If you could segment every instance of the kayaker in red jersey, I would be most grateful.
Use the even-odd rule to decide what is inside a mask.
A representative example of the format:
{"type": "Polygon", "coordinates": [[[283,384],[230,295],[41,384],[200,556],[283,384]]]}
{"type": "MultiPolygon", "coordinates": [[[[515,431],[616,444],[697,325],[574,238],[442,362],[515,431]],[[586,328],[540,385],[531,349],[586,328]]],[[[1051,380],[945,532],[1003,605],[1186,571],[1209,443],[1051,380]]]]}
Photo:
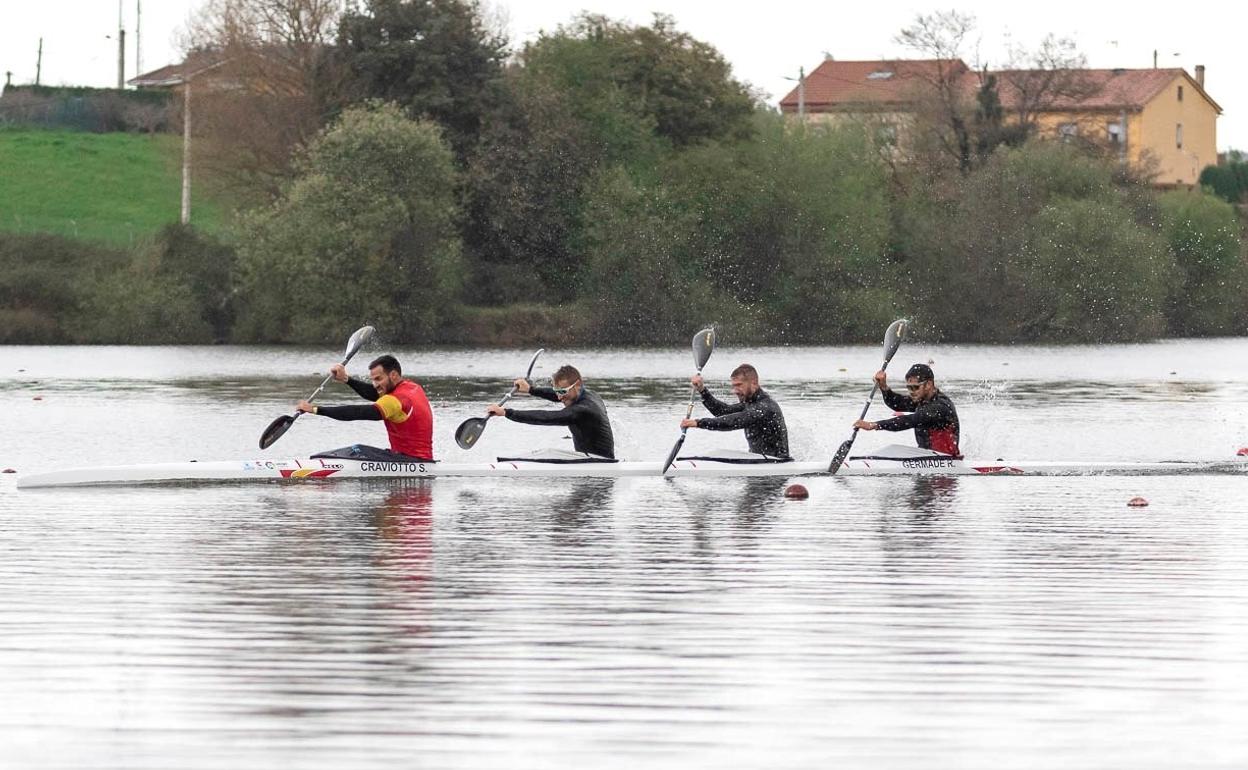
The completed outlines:
{"type": "Polygon", "coordinates": [[[960,428],[957,412],[951,400],[936,387],[933,370],[925,364],[915,364],[906,373],[907,396],[896,393],[888,387],[886,373],[882,370],[875,374],[874,379],[881,391],[886,405],[895,411],[913,413],[879,421],[860,420],[854,423],[854,427],[864,430],[902,431],[914,428],[917,444],[920,448],[929,449],[958,458],[962,458],[958,443],[960,428]]]}
{"type": "Polygon", "coordinates": [[[335,364],[330,371],[336,381],[346,384],[362,397],[374,403],[365,405],[319,406],[301,400],[296,407],[298,411],[345,421],[362,420],[384,420],[392,452],[411,458],[429,461],[433,460],[432,435],[433,419],[430,405],[423,389],[419,384],[403,378],[400,363],[392,355],[383,355],[368,364],[371,383],[349,376],[342,364],[335,364]]]}

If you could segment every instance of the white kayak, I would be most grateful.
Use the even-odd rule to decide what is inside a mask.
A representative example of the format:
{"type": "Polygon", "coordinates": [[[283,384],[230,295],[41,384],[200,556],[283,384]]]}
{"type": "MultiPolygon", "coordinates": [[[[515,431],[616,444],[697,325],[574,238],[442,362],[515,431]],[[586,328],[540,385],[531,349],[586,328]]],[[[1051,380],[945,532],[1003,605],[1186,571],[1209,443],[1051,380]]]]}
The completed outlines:
{"type": "MultiPolygon", "coordinates": [[[[22,475],[16,483],[19,488],[195,482],[294,481],[354,479],[412,479],[446,477],[629,477],[660,476],[662,462],[614,461],[562,450],[544,450],[521,456],[479,463],[447,463],[400,459],[357,459],[339,455],[347,449],[312,457],[221,461],[196,461],[70,469],[22,475]]],[[[846,459],[836,476],[981,476],[1164,475],[1248,473],[1248,457],[1225,460],[1134,462],[964,460],[912,447],[890,446],[846,459]]],[[[776,477],[828,475],[829,461],[780,460],[746,452],[720,451],[708,455],[677,458],[665,476],[680,478],[719,477],[776,477]]]]}

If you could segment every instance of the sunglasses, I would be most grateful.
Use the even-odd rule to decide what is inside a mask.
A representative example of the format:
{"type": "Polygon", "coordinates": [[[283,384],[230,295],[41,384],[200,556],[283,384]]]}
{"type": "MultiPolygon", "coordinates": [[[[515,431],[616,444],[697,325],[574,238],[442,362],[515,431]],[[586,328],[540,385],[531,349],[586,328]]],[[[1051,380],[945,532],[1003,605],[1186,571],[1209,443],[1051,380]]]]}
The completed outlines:
{"type": "Polygon", "coordinates": [[[565,395],[579,384],[580,380],[579,379],[567,387],[561,387],[555,386],[552,388],[556,396],[561,397],[565,395]]]}

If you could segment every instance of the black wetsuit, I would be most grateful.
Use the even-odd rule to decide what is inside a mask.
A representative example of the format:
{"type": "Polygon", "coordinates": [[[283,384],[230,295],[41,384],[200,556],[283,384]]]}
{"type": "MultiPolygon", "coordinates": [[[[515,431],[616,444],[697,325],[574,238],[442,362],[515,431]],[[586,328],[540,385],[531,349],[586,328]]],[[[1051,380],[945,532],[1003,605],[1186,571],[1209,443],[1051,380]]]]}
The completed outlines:
{"type": "MultiPolygon", "coordinates": [[[[600,397],[583,387],[574,402],[560,410],[520,410],[508,408],[504,411],[508,419],[525,424],[567,426],[571,433],[576,451],[614,459],[614,440],[605,405],[600,397]]],[[[558,402],[559,398],[551,387],[531,387],[530,394],[536,397],[558,402]]]]}
{"type": "Polygon", "coordinates": [[[715,417],[697,419],[697,426],[703,430],[728,431],[744,429],[750,451],[778,458],[789,458],[789,450],[786,425],[779,405],[761,388],[744,401],[733,404],[724,403],[713,396],[707,387],[701,391],[702,403],[715,417]]]}
{"type": "Polygon", "coordinates": [[[959,458],[963,457],[959,448],[960,425],[954,404],[944,393],[938,390],[932,399],[920,404],[909,397],[890,390],[885,390],[882,395],[887,406],[896,411],[913,413],[876,422],[878,429],[888,431],[902,431],[914,428],[916,441],[919,448],[930,449],[959,458]]]}

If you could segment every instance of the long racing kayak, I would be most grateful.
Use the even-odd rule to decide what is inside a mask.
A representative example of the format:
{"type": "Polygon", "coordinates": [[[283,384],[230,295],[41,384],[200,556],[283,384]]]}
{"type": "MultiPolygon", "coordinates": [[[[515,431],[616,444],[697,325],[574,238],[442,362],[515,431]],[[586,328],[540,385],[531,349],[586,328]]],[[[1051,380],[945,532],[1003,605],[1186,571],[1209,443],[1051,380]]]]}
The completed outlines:
{"type": "MultiPolygon", "coordinates": [[[[662,462],[613,461],[561,450],[546,450],[523,456],[478,463],[447,463],[385,457],[354,458],[343,450],[310,457],[125,465],[70,469],[22,475],[16,485],[21,488],[196,482],[297,481],[354,479],[411,479],[449,477],[627,477],[660,476],[662,462]]],[[[1225,474],[1248,473],[1248,457],[1223,460],[1132,462],[965,460],[911,447],[890,446],[845,459],[835,476],[1025,476],[1225,474]]],[[[791,476],[829,475],[829,461],[782,460],[743,452],[724,451],[708,455],[677,458],[665,475],[677,478],[791,476]]]]}

